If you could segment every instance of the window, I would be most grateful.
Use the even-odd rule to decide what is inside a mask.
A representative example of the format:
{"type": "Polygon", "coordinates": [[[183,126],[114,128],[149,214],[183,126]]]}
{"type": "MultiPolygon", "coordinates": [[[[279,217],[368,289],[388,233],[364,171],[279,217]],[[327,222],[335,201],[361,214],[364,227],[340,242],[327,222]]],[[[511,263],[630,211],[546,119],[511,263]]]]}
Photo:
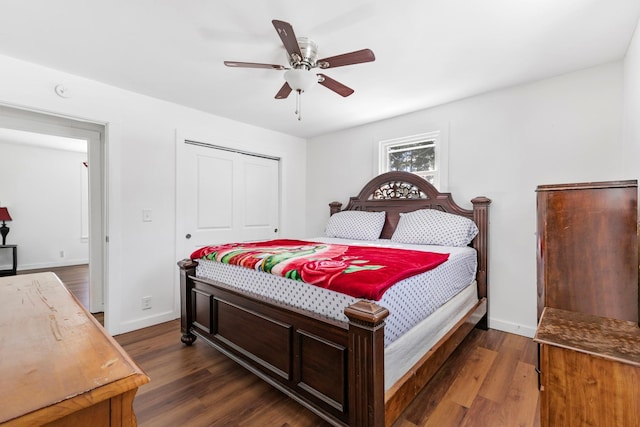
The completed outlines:
{"type": "Polygon", "coordinates": [[[441,161],[440,131],[423,134],[380,142],[380,152],[379,156],[380,162],[379,172],[382,173],[390,171],[403,171],[410,172],[422,177],[437,188],[440,188],[441,180],[441,171],[440,167],[441,161]]]}

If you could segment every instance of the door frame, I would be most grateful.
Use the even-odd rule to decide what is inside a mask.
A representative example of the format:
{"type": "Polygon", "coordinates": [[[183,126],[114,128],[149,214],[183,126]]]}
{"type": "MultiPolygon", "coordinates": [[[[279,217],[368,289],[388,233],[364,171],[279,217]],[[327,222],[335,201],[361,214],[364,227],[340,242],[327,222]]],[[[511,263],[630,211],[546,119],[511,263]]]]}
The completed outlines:
{"type": "Polygon", "coordinates": [[[107,128],[106,123],[102,123],[12,106],[0,103],[0,127],[57,136],[62,136],[87,140],[87,162],[93,166],[89,168],[89,272],[90,276],[89,285],[89,305],[88,310],[93,313],[104,312],[106,325],[108,315],[106,299],[108,286],[107,273],[108,258],[107,243],[107,181],[107,140],[106,136],[107,128]]]}

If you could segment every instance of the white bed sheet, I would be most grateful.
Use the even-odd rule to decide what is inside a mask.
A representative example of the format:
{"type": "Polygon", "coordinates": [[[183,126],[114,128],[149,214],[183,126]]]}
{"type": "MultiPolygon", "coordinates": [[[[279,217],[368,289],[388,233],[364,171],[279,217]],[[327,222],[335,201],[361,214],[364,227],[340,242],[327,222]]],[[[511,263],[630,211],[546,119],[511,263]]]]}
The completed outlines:
{"type": "MultiPolygon", "coordinates": [[[[434,269],[398,282],[384,293],[378,304],[387,308],[391,312],[385,323],[385,349],[400,337],[428,317],[444,304],[474,282],[477,265],[476,251],[469,247],[452,247],[398,244],[387,239],[381,239],[373,241],[357,241],[333,238],[320,237],[304,239],[310,241],[367,246],[380,246],[446,253],[451,254],[447,261],[434,269]]],[[[220,281],[224,283],[293,307],[309,310],[339,321],[348,321],[343,312],[344,308],[360,299],[326,289],[285,278],[233,265],[204,260],[199,260],[196,276],[220,281]]]]}

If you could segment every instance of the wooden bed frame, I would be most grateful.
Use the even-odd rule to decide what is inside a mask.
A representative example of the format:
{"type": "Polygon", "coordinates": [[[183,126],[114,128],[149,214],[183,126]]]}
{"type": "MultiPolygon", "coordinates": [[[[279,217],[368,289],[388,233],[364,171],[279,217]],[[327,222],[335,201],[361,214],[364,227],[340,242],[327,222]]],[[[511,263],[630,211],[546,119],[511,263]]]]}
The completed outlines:
{"type": "MultiPolygon", "coordinates": [[[[291,308],[267,298],[244,292],[219,282],[195,277],[196,261],[180,260],[181,322],[182,342],[190,346],[198,337],[334,425],[369,426],[391,425],[399,416],[475,325],[486,328],[487,308],[487,287],[488,207],[491,202],[486,196],[472,199],[473,210],[463,209],[454,202],[450,193],[440,193],[428,182],[413,174],[402,172],[389,172],[375,178],[365,185],[359,195],[351,198],[345,210],[386,211],[386,220],[381,237],[390,238],[398,222],[399,213],[428,208],[441,210],[473,219],[479,228],[479,233],[471,244],[478,252],[477,282],[479,302],[411,369],[385,393],[384,376],[384,320],[389,314],[387,309],[369,301],[359,301],[343,310],[350,322],[339,322],[305,310],[291,308]]],[[[330,204],[331,215],[341,210],[342,203],[334,202],[330,204]]]]}

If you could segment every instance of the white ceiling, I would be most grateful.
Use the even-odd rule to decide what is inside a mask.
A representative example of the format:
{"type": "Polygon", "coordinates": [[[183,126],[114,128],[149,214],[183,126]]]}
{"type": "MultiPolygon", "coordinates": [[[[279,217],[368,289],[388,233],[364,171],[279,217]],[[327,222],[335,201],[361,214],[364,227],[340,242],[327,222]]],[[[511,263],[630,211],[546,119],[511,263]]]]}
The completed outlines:
{"type": "Polygon", "coordinates": [[[51,149],[87,153],[87,140],[52,135],[5,128],[0,128],[0,143],[7,143],[25,145],[29,145],[51,149]]]}
{"type": "Polygon", "coordinates": [[[484,92],[577,70],[623,58],[640,15],[640,0],[396,0],[345,1],[257,0],[2,0],[0,18],[0,53],[247,123],[302,137],[310,137],[452,101],[484,92]],[[297,36],[307,36],[318,42],[320,58],[366,48],[374,50],[376,62],[325,70],[327,75],[356,90],[346,99],[320,86],[303,95],[303,121],[296,121],[294,93],[286,101],[273,98],[284,82],[283,71],[264,69],[238,69],[222,65],[227,60],[288,65],[285,52],[271,22],[272,18],[291,22],[297,36]]]}

